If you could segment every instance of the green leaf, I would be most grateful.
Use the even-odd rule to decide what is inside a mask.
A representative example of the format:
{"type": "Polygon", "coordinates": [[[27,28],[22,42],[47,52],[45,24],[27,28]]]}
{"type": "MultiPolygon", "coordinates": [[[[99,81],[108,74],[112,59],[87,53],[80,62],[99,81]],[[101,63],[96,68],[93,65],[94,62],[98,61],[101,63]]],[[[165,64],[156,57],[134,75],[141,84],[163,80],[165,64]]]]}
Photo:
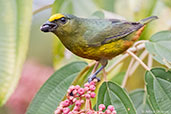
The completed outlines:
{"type": "Polygon", "coordinates": [[[0,9],[1,20],[0,23],[0,62],[0,105],[3,105],[8,99],[16,87],[17,83],[20,78],[21,69],[26,57],[28,45],[29,35],[31,23],[32,15],[32,0],[17,0],[15,1],[11,0],[5,1],[7,0],[1,0],[0,9]]]}
{"type": "Polygon", "coordinates": [[[151,107],[148,100],[147,100],[145,91],[142,89],[138,89],[133,91],[129,94],[130,96],[130,97],[132,100],[137,111],[137,114],[148,114],[146,113],[154,114],[154,112],[151,107]]]}
{"type": "Polygon", "coordinates": [[[170,92],[171,88],[171,71],[165,71],[165,69],[161,68],[154,68],[150,71],[147,71],[145,75],[145,80],[147,84],[146,87],[147,87],[147,91],[149,98],[149,100],[152,106],[155,111],[156,114],[166,114],[170,112],[171,112],[171,90],[170,92]]]}
{"type": "Polygon", "coordinates": [[[87,65],[85,62],[74,62],[72,63],[67,65],[56,71],[44,84],[38,92],[30,105],[27,111],[27,114],[53,114],[58,104],[59,104],[66,94],[66,92],[69,87],[72,83],[78,74],[81,70],[83,68],[87,65]]]}
{"type": "Polygon", "coordinates": [[[123,89],[118,85],[112,82],[104,82],[101,86],[99,90],[97,104],[96,106],[99,106],[99,104],[105,104],[105,106],[112,105],[114,106],[117,112],[117,114],[136,114],[136,112],[132,102],[124,89],[123,89]]]}
{"type": "Polygon", "coordinates": [[[153,55],[154,59],[161,63],[162,64],[164,64],[168,66],[168,68],[170,64],[171,66],[171,44],[170,46],[171,42],[171,31],[162,31],[160,32],[159,32],[155,34],[151,37],[150,42],[148,42],[146,43],[146,47],[150,54],[151,53],[153,55]]]}

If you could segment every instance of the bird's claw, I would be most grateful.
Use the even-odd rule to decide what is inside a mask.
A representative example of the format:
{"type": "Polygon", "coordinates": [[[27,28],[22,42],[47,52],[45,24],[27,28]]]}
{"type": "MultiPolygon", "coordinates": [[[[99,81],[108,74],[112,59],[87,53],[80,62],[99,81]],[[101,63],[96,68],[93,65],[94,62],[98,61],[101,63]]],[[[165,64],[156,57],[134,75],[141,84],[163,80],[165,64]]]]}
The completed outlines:
{"type": "Polygon", "coordinates": [[[88,79],[88,81],[89,83],[95,79],[97,79],[98,83],[100,80],[97,76],[96,78],[96,75],[92,74],[94,75],[91,75],[88,79]]]}

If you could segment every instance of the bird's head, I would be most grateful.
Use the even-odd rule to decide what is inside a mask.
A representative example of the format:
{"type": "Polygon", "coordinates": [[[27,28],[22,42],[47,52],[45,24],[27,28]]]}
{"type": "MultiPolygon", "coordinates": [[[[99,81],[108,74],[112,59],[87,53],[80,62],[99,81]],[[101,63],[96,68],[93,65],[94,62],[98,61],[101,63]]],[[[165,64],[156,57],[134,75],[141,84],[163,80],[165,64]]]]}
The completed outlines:
{"type": "Polygon", "coordinates": [[[61,34],[59,33],[63,34],[65,33],[66,34],[72,32],[74,28],[75,24],[74,25],[75,19],[76,17],[72,15],[66,15],[62,14],[58,13],[60,14],[55,14],[50,17],[48,21],[43,24],[40,29],[42,30],[40,31],[47,32],[52,32],[56,34],[61,34]]]}

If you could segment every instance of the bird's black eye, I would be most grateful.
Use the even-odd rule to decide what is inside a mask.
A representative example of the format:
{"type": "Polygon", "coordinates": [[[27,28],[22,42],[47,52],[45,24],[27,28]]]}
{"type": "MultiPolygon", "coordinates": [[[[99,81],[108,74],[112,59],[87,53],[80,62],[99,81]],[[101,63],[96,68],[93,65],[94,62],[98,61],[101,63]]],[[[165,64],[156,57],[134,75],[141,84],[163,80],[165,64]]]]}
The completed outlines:
{"type": "Polygon", "coordinates": [[[67,22],[67,19],[63,17],[59,20],[64,24],[67,22]]]}

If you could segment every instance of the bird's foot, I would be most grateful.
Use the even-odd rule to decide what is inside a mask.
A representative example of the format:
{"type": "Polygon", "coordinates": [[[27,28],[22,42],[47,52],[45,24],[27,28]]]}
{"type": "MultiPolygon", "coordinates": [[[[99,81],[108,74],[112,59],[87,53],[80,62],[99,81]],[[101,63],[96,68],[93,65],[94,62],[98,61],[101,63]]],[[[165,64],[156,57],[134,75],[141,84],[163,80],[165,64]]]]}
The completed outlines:
{"type": "Polygon", "coordinates": [[[88,81],[89,83],[95,79],[97,79],[98,83],[100,80],[101,79],[95,76],[97,75],[93,74],[89,76],[88,81]]]}

